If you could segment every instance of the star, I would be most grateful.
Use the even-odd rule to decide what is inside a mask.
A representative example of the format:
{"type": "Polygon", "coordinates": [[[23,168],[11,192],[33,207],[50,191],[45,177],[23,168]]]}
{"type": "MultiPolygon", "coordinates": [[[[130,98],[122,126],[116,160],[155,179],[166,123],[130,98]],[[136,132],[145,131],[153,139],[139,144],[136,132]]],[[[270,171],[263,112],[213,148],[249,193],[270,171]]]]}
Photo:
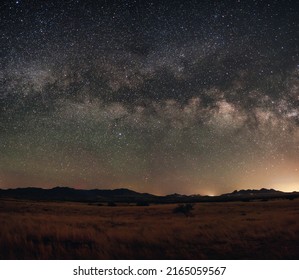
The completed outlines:
{"type": "Polygon", "coordinates": [[[160,194],[176,193],[225,193],[237,188],[274,187],[277,181],[283,189],[283,181],[289,186],[298,186],[299,129],[298,124],[298,57],[297,10],[295,1],[264,3],[256,2],[251,6],[245,1],[238,1],[237,5],[207,1],[185,1],[181,5],[174,1],[163,4],[158,1],[87,1],[52,1],[15,1],[1,9],[2,26],[1,79],[3,83],[0,94],[0,155],[1,188],[34,185],[48,187],[59,185],[79,186],[83,188],[133,186],[137,191],[146,188],[147,192],[159,190],[160,194]]]}

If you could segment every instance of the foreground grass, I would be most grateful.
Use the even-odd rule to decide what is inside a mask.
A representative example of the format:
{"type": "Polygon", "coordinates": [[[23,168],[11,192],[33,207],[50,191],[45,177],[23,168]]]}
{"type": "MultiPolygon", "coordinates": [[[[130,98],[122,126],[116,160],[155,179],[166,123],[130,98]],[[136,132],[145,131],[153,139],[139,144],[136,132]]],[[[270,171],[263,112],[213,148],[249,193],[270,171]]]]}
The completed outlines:
{"type": "Polygon", "coordinates": [[[89,205],[78,203],[54,203],[5,200],[0,200],[0,259],[7,259],[299,259],[299,200],[290,201],[282,200],[265,202],[203,203],[195,205],[194,216],[188,218],[171,212],[176,205],[153,205],[148,207],[128,206],[121,206],[113,207],[89,205]]]}

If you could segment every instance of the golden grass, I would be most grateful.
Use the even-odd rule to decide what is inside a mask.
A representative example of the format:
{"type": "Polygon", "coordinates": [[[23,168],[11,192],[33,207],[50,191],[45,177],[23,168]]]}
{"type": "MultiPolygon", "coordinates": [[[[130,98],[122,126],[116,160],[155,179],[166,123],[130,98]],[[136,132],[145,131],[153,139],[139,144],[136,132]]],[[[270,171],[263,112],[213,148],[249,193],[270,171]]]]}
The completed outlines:
{"type": "Polygon", "coordinates": [[[288,201],[284,200],[261,202],[202,203],[195,205],[194,217],[187,218],[182,215],[172,213],[173,208],[177,205],[153,205],[148,207],[130,206],[121,206],[113,207],[89,205],[81,203],[32,202],[28,201],[6,200],[0,200],[0,259],[7,259],[290,259],[299,259],[299,200],[288,201]]]}

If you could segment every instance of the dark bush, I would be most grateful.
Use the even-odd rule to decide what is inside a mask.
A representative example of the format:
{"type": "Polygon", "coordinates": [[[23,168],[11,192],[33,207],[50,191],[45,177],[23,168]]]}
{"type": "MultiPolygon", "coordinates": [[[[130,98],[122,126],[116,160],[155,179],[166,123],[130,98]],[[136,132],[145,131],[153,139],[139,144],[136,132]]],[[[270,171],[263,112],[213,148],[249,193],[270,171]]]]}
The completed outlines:
{"type": "Polygon", "coordinates": [[[184,204],[181,204],[177,206],[177,207],[173,209],[173,213],[179,213],[183,214],[187,217],[193,216],[192,215],[192,213],[191,213],[194,209],[194,204],[188,203],[184,204]]]}

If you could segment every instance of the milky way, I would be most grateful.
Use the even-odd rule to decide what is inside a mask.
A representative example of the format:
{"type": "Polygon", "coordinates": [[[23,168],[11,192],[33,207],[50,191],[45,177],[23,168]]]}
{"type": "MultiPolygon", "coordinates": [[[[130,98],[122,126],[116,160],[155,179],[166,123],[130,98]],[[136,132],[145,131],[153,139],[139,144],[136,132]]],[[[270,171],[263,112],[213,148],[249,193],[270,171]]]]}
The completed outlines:
{"type": "Polygon", "coordinates": [[[181,193],[219,194],[236,189],[270,187],[286,191],[299,190],[299,19],[296,1],[79,1],[20,1],[3,1],[1,5],[0,134],[0,184],[1,188],[32,186],[50,187],[60,185],[88,188],[109,188],[126,187],[139,191],[158,194],[181,193]]]}

